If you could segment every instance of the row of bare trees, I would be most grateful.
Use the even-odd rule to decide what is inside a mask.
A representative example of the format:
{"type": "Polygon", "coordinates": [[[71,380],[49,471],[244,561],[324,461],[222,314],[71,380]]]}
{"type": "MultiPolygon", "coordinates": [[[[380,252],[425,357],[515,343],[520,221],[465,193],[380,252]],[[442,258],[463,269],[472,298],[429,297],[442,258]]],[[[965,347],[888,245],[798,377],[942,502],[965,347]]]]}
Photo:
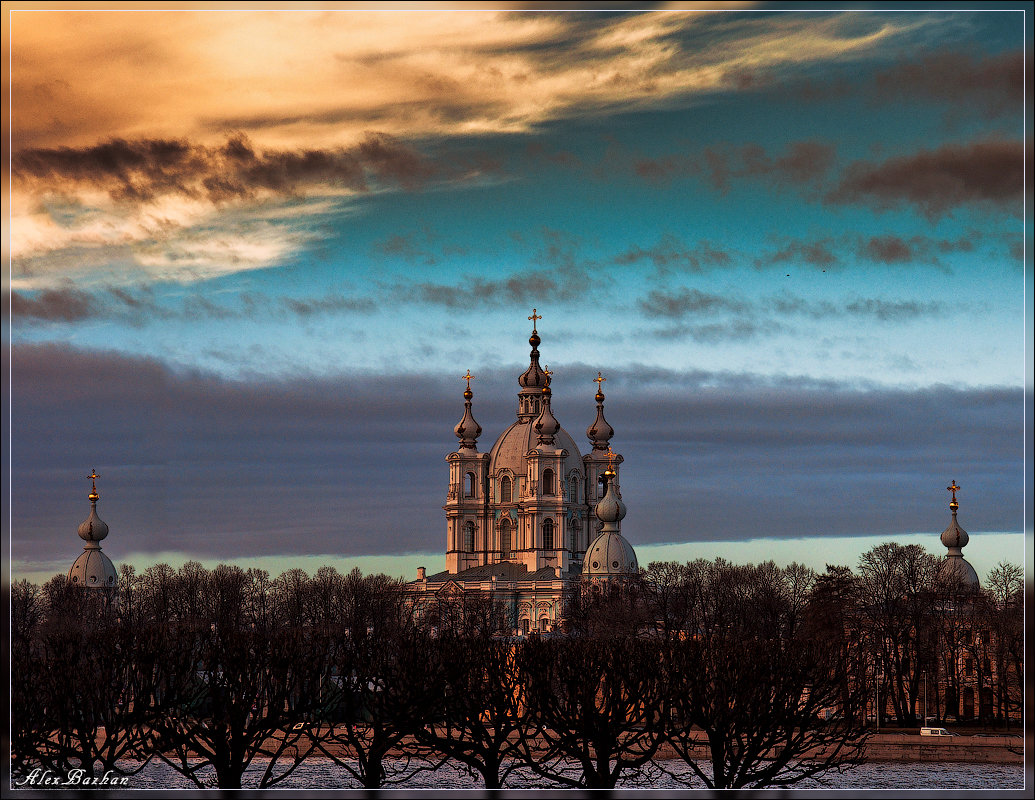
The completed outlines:
{"type": "Polygon", "coordinates": [[[511,638],[513,610],[486,597],[448,595],[424,604],[412,602],[400,581],[322,568],[312,576],[294,569],[273,580],[262,570],[156,565],[139,574],[123,567],[115,596],[71,586],[60,576],[41,587],[22,581],[12,587],[12,755],[14,775],[38,768],[131,774],[158,759],[198,786],[241,787],[244,774],[258,788],[277,786],[311,758],[330,760],[364,788],[398,784],[449,762],[491,789],[513,784],[519,772],[550,785],[601,787],[648,782],[663,769],[714,788],[784,786],[859,762],[872,663],[868,648],[881,637],[866,575],[831,567],[821,576],[801,566],[738,566],[719,560],[650,565],[636,581],[595,588],[575,584],[566,599],[566,634],[511,638]]]}

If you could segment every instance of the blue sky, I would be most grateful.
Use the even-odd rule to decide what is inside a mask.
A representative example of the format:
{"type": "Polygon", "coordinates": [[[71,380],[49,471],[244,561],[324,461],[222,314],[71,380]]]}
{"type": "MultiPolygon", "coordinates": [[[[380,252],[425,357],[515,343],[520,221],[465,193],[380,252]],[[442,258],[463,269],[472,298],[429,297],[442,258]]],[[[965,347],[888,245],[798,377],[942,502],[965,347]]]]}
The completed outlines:
{"type": "Polygon", "coordinates": [[[11,562],[14,575],[50,575],[75,557],[90,468],[97,468],[110,556],[142,565],[169,555],[293,565],[303,559],[390,565],[442,556],[446,456],[462,406],[460,375],[470,368],[484,451],[513,415],[533,306],[540,311],[543,361],[553,369],[557,416],[580,444],[593,415],[593,376],[602,371],[629,510],[623,531],[637,547],[679,546],[687,556],[757,539],[759,558],[796,540],[817,568],[828,552],[849,565],[874,542],[929,533],[932,553],[947,521],[948,481],[961,483],[961,521],[974,535],[968,555],[975,563],[1024,562],[1024,411],[1030,404],[1030,229],[1025,226],[1026,81],[1031,66],[1029,27],[1022,11],[848,10],[805,12],[752,3],[691,9],[677,3],[635,12],[332,8],[305,10],[39,10],[14,4],[4,41],[11,59],[9,214],[5,220],[11,413],[11,562]],[[995,552],[977,555],[983,531],[995,552]]]}

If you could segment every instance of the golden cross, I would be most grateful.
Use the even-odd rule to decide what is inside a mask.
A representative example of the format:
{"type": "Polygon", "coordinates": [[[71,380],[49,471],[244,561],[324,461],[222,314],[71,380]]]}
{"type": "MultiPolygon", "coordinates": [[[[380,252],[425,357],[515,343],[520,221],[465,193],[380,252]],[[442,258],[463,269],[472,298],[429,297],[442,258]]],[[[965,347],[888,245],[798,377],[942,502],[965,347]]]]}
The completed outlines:
{"type": "Polygon", "coordinates": [[[96,493],[96,486],[95,481],[97,477],[101,477],[95,472],[95,469],[92,469],[91,473],[87,478],[91,479],[92,483],[92,490],[96,493]]]}
{"type": "Polygon", "coordinates": [[[952,492],[952,502],[955,503],[957,502],[956,497],[956,492],[962,488],[960,486],[956,485],[954,480],[953,480],[947,490],[952,492]]]}
{"type": "Polygon", "coordinates": [[[537,309],[533,307],[533,314],[527,318],[533,322],[533,333],[537,332],[536,329],[536,320],[542,319],[542,315],[537,315],[537,309]]]}
{"type": "Polygon", "coordinates": [[[465,376],[459,376],[467,381],[467,389],[470,390],[470,380],[476,376],[470,375],[470,371],[471,370],[467,369],[465,376]]]}
{"type": "Polygon", "coordinates": [[[602,390],[602,383],[608,379],[603,378],[600,372],[598,372],[598,377],[592,380],[598,383],[598,391],[602,390]]]}
{"type": "Polygon", "coordinates": [[[544,373],[547,377],[548,384],[550,381],[550,376],[552,376],[553,372],[549,370],[548,365],[544,365],[544,373]]]}
{"type": "Polygon", "coordinates": [[[609,444],[607,453],[609,461],[609,471],[614,472],[614,459],[616,455],[612,449],[609,444]]]}

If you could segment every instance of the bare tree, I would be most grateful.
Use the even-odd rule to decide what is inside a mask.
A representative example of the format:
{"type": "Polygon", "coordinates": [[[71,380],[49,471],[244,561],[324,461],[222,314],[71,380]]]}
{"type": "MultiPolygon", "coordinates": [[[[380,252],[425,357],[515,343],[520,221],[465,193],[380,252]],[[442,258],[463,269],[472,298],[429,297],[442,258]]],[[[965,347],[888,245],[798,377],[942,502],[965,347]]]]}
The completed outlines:
{"type": "Polygon", "coordinates": [[[529,639],[517,650],[517,662],[525,706],[537,736],[526,740],[525,764],[537,774],[563,785],[591,788],[614,788],[621,777],[636,777],[651,765],[664,738],[665,724],[663,685],[659,673],[659,644],[624,636],[529,639]]]}
{"type": "Polygon", "coordinates": [[[809,613],[795,604],[794,583],[800,576],[783,572],[784,583],[769,565],[735,567],[721,560],[712,563],[696,562],[689,569],[698,576],[702,593],[687,636],[668,638],[661,662],[666,679],[666,705],[670,719],[667,740],[698,780],[710,788],[733,788],[785,786],[859,763],[865,734],[851,723],[862,700],[862,689],[849,681],[849,666],[839,651],[816,639],[795,615],[809,613]],[[841,719],[825,720],[823,712],[834,705],[842,709],[841,719]]]}
{"type": "Polygon", "coordinates": [[[531,737],[528,720],[520,701],[522,687],[516,670],[513,641],[499,637],[479,636],[471,632],[466,635],[439,636],[430,642],[435,656],[429,660],[437,667],[438,675],[433,685],[442,689],[438,698],[428,695],[431,711],[418,735],[419,740],[433,750],[479,774],[487,790],[503,787],[511,773],[520,766],[525,741],[531,737]]]}

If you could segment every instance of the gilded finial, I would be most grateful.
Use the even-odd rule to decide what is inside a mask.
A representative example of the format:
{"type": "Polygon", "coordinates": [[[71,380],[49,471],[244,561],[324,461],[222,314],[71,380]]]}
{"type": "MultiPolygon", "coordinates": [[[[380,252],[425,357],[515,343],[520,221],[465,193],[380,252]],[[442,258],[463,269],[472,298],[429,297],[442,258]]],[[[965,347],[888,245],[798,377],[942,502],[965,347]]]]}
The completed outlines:
{"type": "Polygon", "coordinates": [[[470,390],[470,380],[476,376],[471,375],[469,368],[464,376],[460,376],[460,378],[466,380],[467,384],[466,386],[467,390],[470,390]]]}
{"type": "Polygon", "coordinates": [[[614,460],[616,455],[612,449],[609,444],[607,452],[608,460],[608,468],[607,472],[612,475],[616,475],[614,468],[614,460]]]}
{"type": "Polygon", "coordinates": [[[91,469],[91,474],[86,477],[91,480],[92,485],[92,489],[89,498],[92,501],[96,501],[99,497],[96,488],[96,478],[100,476],[96,473],[95,469],[91,469]]]}
{"type": "Polygon", "coordinates": [[[604,396],[602,392],[602,383],[608,379],[603,378],[601,373],[598,371],[598,377],[592,380],[598,384],[597,392],[596,390],[595,400],[599,403],[604,400],[604,396]]]}
{"type": "Polygon", "coordinates": [[[951,485],[945,488],[952,493],[952,499],[950,503],[950,509],[954,512],[958,509],[959,505],[956,496],[956,492],[962,488],[952,480],[951,485]]]}
{"type": "Polygon", "coordinates": [[[542,315],[537,315],[537,309],[533,307],[533,314],[527,318],[533,322],[533,333],[537,333],[536,326],[536,321],[542,319],[542,315]]]}
{"type": "Polygon", "coordinates": [[[547,379],[547,385],[550,382],[553,372],[549,370],[548,365],[544,365],[544,374],[546,375],[547,379]]]}

